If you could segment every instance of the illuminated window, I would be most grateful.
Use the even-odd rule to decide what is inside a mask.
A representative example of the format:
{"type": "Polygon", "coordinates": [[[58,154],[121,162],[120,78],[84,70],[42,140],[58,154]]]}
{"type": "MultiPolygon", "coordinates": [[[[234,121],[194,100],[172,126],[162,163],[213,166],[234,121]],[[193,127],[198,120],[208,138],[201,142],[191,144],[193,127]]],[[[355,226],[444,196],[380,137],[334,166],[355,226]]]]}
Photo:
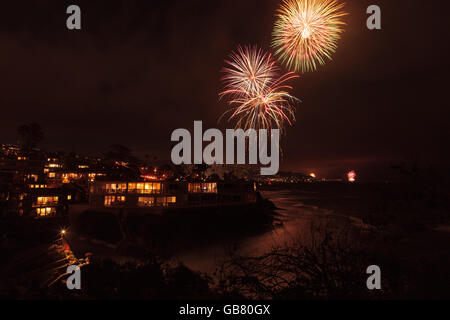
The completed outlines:
{"type": "Polygon", "coordinates": [[[125,183],[121,183],[117,184],[113,183],[114,184],[107,184],[105,185],[105,189],[107,193],[125,193],[127,188],[127,184],[125,183]]]}
{"type": "Polygon", "coordinates": [[[197,193],[201,192],[201,183],[189,183],[188,186],[188,192],[191,193],[197,193]]]}
{"type": "Polygon", "coordinates": [[[106,184],[105,187],[106,192],[109,193],[116,193],[116,185],[114,184],[106,184]]]}
{"type": "Polygon", "coordinates": [[[176,203],[176,197],[174,196],[170,197],[167,197],[167,202],[170,203],[176,203]]]}
{"type": "Polygon", "coordinates": [[[137,193],[146,194],[151,194],[160,193],[161,191],[161,183],[137,183],[136,186],[136,191],[137,193]]]}
{"type": "Polygon", "coordinates": [[[67,173],[63,173],[65,174],[62,174],[62,183],[66,183],[64,184],[70,183],[69,176],[67,173]]]}
{"type": "Polygon", "coordinates": [[[217,193],[217,183],[189,183],[188,186],[188,192],[191,193],[217,193]]]}
{"type": "Polygon", "coordinates": [[[123,184],[118,184],[117,186],[118,192],[123,193],[125,193],[127,189],[127,184],[125,183],[121,183],[123,184]]]}
{"type": "Polygon", "coordinates": [[[129,183],[128,186],[128,192],[133,192],[133,194],[136,190],[136,183],[129,183]]]}
{"type": "Polygon", "coordinates": [[[143,185],[145,185],[144,189],[144,193],[152,193],[152,194],[156,193],[160,193],[161,189],[161,184],[159,183],[146,183],[143,185]]]}
{"type": "Polygon", "coordinates": [[[56,209],[55,208],[47,207],[45,208],[36,208],[36,212],[38,216],[48,216],[52,214],[56,213],[56,209]]]}
{"type": "Polygon", "coordinates": [[[155,201],[154,197],[139,197],[138,200],[138,206],[141,207],[151,207],[155,205],[155,201]]]}
{"type": "Polygon", "coordinates": [[[55,178],[56,175],[55,172],[49,172],[48,175],[49,178],[55,178]]]}
{"type": "Polygon", "coordinates": [[[202,183],[202,192],[209,193],[217,193],[217,183],[202,183]]]}
{"type": "Polygon", "coordinates": [[[105,196],[104,205],[108,207],[109,206],[119,205],[125,203],[126,199],[126,197],[124,196],[105,196]]]}
{"type": "Polygon", "coordinates": [[[67,197],[67,200],[71,200],[72,198],[71,194],[70,196],[69,194],[67,197]]]}
{"type": "Polygon", "coordinates": [[[51,196],[49,197],[38,197],[37,200],[37,205],[58,204],[58,196],[51,196]]]}
{"type": "Polygon", "coordinates": [[[113,202],[114,203],[115,201],[115,196],[105,196],[104,205],[107,206],[111,206],[113,202]]]}
{"type": "Polygon", "coordinates": [[[176,203],[176,197],[174,196],[170,196],[172,197],[157,197],[157,205],[160,206],[168,206],[170,204],[176,203]]]}

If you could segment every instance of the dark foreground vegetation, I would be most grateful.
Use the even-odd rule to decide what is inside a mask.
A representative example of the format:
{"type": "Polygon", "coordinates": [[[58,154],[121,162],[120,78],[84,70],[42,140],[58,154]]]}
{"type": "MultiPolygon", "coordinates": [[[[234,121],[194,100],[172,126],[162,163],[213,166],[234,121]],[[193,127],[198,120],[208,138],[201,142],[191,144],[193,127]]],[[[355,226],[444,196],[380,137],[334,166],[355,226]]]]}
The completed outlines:
{"type": "MultiPolygon", "coordinates": [[[[41,299],[179,299],[183,300],[210,299],[342,299],[442,298],[448,297],[448,276],[438,272],[438,268],[422,257],[416,257],[411,264],[405,262],[402,257],[396,256],[394,250],[385,251],[386,245],[380,237],[373,239],[372,235],[364,233],[358,234],[346,232],[332,234],[321,230],[310,230],[315,234],[307,245],[302,241],[294,242],[288,247],[273,248],[270,252],[260,256],[241,256],[231,253],[229,258],[218,265],[216,273],[209,275],[194,272],[181,264],[174,264],[152,255],[137,262],[118,263],[112,260],[93,257],[90,264],[82,267],[82,289],[70,291],[65,286],[65,277],[51,285],[49,285],[62,269],[57,272],[51,268],[59,257],[54,255],[45,247],[41,247],[31,260],[27,260],[8,275],[8,279],[2,278],[0,293],[0,298],[41,299]],[[382,267],[382,291],[368,291],[366,285],[366,268],[374,262],[382,267]]],[[[443,257],[441,271],[448,271],[446,266],[449,261],[448,257],[443,257]]]]}

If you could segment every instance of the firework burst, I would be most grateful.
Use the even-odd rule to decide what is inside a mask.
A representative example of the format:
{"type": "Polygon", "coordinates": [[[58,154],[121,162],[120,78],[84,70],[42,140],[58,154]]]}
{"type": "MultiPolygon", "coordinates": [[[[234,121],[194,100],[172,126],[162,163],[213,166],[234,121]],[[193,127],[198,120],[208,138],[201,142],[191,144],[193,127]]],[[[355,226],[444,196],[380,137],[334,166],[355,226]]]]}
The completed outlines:
{"type": "Polygon", "coordinates": [[[223,71],[225,75],[222,79],[225,87],[225,91],[234,92],[235,89],[248,92],[253,92],[260,91],[262,87],[270,84],[278,74],[279,70],[271,54],[266,53],[256,47],[243,47],[239,46],[237,52],[232,52],[230,55],[230,59],[225,61],[226,65],[222,71],[223,71]]]}
{"type": "Polygon", "coordinates": [[[226,67],[222,70],[225,74],[222,79],[224,86],[224,91],[220,92],[220,97],[228,97],[228,103],[233,107],[221,116],[229,115],[229,121],[236,121],[236,128],[251,129],[279,129],[282,133],[286,124],[292,125],[295,120],[295,109],[293,103],[299,100],[288,93],[293,88],[287,84],[288,80],[299,77],[292,72],[281,75],[279,68],[271,55],[256,47],[251,48],[247,47],[243,48],[239,47],[237,53],[232,53],[229,60],[226,61],[226,67]]]}
{"type": "Polygon", "coordinates": [[[331,55],[336,51],[337,43],[343,30],[342,26],[346,24],[340,19],[347,14],[341,10],[345,4],[339,4],[337,0],[285,0],[278,11],[277,20],[274,28],[272,46],[280,60],[285,64],[288,69],[305,72],[315,70],[318,63],[324,65],[326,57],[331,60],[331,55]]]}

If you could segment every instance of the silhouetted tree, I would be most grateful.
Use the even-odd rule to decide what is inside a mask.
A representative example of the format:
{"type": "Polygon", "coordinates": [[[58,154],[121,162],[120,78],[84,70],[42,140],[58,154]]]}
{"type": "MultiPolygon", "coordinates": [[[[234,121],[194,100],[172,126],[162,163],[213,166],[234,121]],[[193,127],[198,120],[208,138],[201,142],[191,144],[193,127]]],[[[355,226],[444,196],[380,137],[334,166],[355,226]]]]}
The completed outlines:
{"type": "Polygon", "coordinates": [[[196,164],[194,167],[193,173],[195,174],[195,177],[201,178],[205,178],[206,176],[206,172],[208,169],[208,165],[203,163],[201,164],[196,164]]]}
{"type": "Polygon", "coordinates": [[[218,290],[224,295],[233,293],[250,298],[263,299],[333,298],[373,298],[388,297],[401,292],[403,284],[399,280],[399,271],[389,256],[380,257],[374,248],[372,243],[364,239],[362,232],[359,236],[353,232],[350,238],[350,228],[344,228],[341,232],[333,233],[327,229],[318,229],[312,226],[311,231],[311,239],[308,243],[300,236],[287,246],[275,246],[265,254],[253,256],[241,256],[231,252],[230,259],[222,262],[216,272],[219,280],[218,290]],[[384,271],[383,290],[378,292],[372,292],[366,288],[366,276],[364,272],[371,261],[383,261],[384,271]]]}
{"type": "Polygon", "coordinates": [[[173,180],[177,179],[181,180],[185,179],[186,175],[187,175],[186,170],[186,169],[185,165],[177,165],[179,166],[174,166],[173,169],[174,170],[172,178],[173,180]]]}
{"type": "Polygon", "coordinates": [[[115,167],[115,171],[113,175],[117,178],[136,178],[140,176],[140,172],[139,167],[140,163],[139,159],[134,156],[129,148],[125,146],[119,144],[111,145],[110,150],[104,155],[107,161],[111,162],[112,167],[115,167]]]}
{"type": "Polygon", "coordinates": [[[39,124],[35,123],[28,124],[22,125],[17,129],[17,132],[19,137],[18,142],[21,148],[26,151],[30,151],[37,146],[39,142],[43,140],[44,136],[43,132],[39,124]]]}
{"type": "Polygon", "coordinates": [[[110,150],[105,154],[106,158],[113,161],[125,162],[129,162],[133,157],[133,161],[135,159],[132,155],[132,154],[131,150],[127,147],[119,144],[114,144],[110,146],[110,150]]]}
{"type": "Polygon", "coordinates": [[[210,175],[209,174],[208,180],[211,181],[219,181],[220,179],[219,175],[215,173],[214,173],[210,175]]]}

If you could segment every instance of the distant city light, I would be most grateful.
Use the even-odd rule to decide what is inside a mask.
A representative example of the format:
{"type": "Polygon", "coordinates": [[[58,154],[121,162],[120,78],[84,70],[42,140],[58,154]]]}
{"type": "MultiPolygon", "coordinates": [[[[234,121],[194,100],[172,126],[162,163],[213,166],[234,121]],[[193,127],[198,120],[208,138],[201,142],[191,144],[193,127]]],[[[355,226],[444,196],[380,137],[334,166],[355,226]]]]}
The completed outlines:
{"type": "Polygon", "coordinates": [[[309,176],[313,178],[316,178],[316,174],[314,173],[310,173],[309,176]]]}
{"type": "Polygon", "coordinates": [[[347,177],[349,182],[355,182],[356,180],[356,175],[355,171],[351,170],[353,171],[348,172],[347,177]]]}

